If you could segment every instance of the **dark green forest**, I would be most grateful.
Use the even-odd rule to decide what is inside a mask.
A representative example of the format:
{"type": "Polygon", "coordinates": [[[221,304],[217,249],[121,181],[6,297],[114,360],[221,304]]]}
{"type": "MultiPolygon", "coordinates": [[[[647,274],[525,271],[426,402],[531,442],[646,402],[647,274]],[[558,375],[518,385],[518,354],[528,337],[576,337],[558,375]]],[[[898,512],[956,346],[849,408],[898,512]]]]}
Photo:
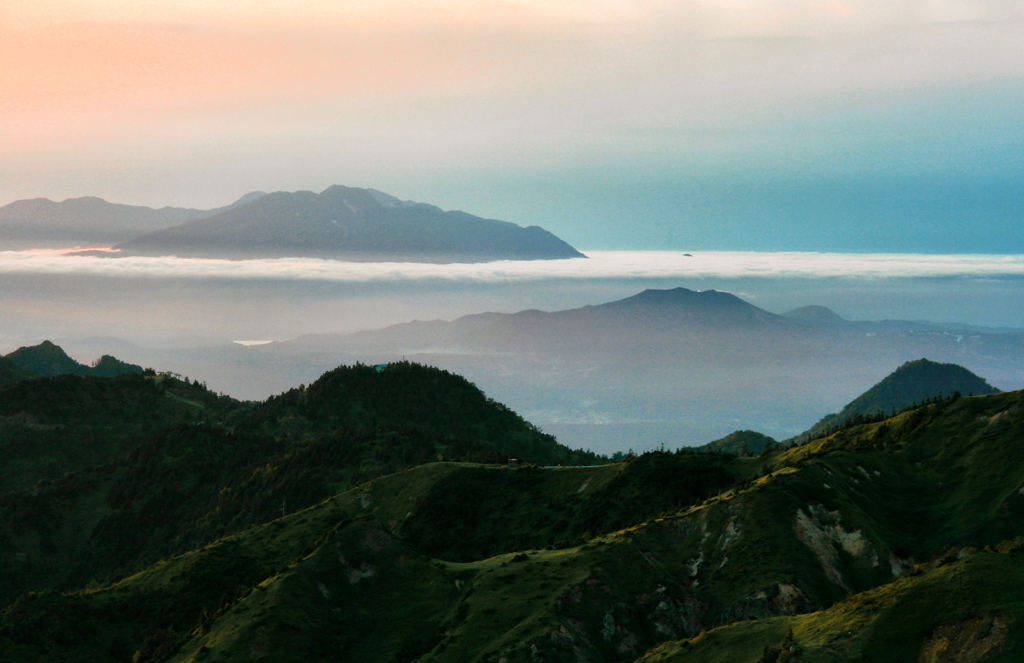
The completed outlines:
{"type": "Polygon", "coordinates": [[[408,362],[338,367],[312,382],[261,402],[240,402],[173,373],[129,369],[112,359],[113,377],[65,372],[45,377],[12,363],[0,400],[0,660],[158,663],[196,661],[309,661],[543,663],[662,661],[971,663],[1020,660],[1024,647],[1024,564],[1024,414],[1021,392],[972,396],[950,390],[943,379],[895,395],[907,404],[854,413],[798,444],[743,430],[699,448],[628,453],[615,462],[584,450],[570,450],[458,375],[408,362]]]}

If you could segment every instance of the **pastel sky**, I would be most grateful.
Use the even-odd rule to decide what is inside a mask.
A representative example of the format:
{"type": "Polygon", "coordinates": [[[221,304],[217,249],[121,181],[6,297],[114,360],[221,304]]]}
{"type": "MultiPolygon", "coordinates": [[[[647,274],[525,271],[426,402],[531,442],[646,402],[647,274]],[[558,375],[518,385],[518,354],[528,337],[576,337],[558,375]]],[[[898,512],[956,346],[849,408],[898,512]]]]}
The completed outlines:
{"type": "Polygon", "coordinates": [[[482,2],[463,0],[261,0],[2,0],[0,15],[0,205],[22,198],[95,195],[122,203],[203,207],[221,206],[251,190],[321,190],[332,184],[373,187],[404,198],[548,229],[583,248],[1024,254],[1024,4],[1014,0],[513,0],[482,2]]]}

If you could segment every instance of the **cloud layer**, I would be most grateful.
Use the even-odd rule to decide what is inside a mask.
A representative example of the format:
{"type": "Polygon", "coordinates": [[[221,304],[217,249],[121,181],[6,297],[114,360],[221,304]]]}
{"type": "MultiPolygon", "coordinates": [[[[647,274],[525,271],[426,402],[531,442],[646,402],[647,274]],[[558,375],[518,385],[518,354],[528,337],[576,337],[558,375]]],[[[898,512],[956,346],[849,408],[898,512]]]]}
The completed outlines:
{"type": "Polygon", "coordinates": [[[360,263],[304,258],[233,261],[225,260],[133,257],[125,258],[104,258],[71,256],[53,252],[27,251],[0,251],[0,275],[51,275],[107,277],[121,279],[187,279],[313,281],[340,283],[378,283],[434,280],[442,282],[507,283],[553,280],[684,278],[764,278],[789,279],[812,278],[935,278],[1014,279],[1024,277],[1024,255],[964,255],[860,254],[776,252],[702,252],[691,255],[675,251],[587,251],[588,259],[536,261],[501,261],[473,264],[360,263]]]}

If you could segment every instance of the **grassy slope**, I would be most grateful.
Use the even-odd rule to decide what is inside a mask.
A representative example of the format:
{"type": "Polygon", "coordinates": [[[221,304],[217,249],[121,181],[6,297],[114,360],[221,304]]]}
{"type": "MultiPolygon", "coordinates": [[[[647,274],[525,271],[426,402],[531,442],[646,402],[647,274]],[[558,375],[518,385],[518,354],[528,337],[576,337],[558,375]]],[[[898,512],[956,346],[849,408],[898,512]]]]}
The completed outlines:
{"type": "Polygon", "coordinates": [[[470,561],[509,551],[580,544],[593,536],[624,528],[701,501],[757,471],[758,463],[715,454],[651,452],[627,464],[608,465],[583,474],[576,469],[499,471],[489,468],[466,469],[445,479],[419,501],[399,533],[425,554],[451,561],[470,561]]]}
{"type": "Polygon", "coordinates": [[[66,589],[143,568],[161,557],[178,554],[245,528],[309,506],[365,480],[439,457],[505,459],[510,450],[544,461],[594,460],[593,454],[570,452],[458,376],[415,364],[397,364],[382,372],[366,367],[343,367],[327,374],[307,389],[295,390],[254,408],[172,378],[127,375],[112,380],[65,376],[19,384],[4,390],[0,413],[11,413],[15,421],[0,429],[0,444],[8,454],[2,472],[14,490],[0,499],[0,604],[29,589],[66,589]]]}
{"type": "Polygon", "coordinates": [[[960,663],[1018,661],[1024,652],[1024,629],[1019,628],[1024,614],[1024,566],[1019,553],[980,552],[916,575],[850,597],[825,610],[802,615],[751,622],[739,622],[715,629],[689,640],[669,642],[659,646],[640,659],[640,663],[682,663],[693,660],[702,663],[755,663],[762,660],[766,650],[775,653],[792,652],[792,660],[806,663],[856,661],[891,663],[919,660],[929,663],[947,661],[960,663]]]}
{"type": "MultiPolygon", "coordinates": [[[[1010,646],[1019,640],[1011,598],[1019,595],[1014,556],[982,554],[891,582],[914,562],[940,555],[948,546],[977,545],[1023,534],[1019,488],[1024,481],[1024,453],[1020,449],[1023,393],[948,401],[903,414],[887,422],[845,430],[832,437],[770,457],[736,460],[738,485],[699,504],[614,532],[595,536],[561,549],[527,551],[525,560],[510,553],[473,561],[427,560],[417,542],[417,509],[432,502],[431,493],[479,467],[437,463],[383,478],[287,518],[250,529],[91,594],[46,598],[56,604],[32,612],[30,600],[9,610],[0,635],[21,660],[40,660],[64,647],[68,656],[103,653],[120,631],[123,648],[141,650],[140,660],[247,660],[255,655],[274,661],[329,659],[455,661],[630,661],[661,642],[690,638],[717,625],[735,625],[708,632],[694,647],[711,647],[714,639],[737,660],[757,660],[765,646],[777,647],[791,625],[799,643],[820,648],[819,660],[858,660],[910,660],[940,621],[1008,615],[1010,646]],[[89,615],[113,623],[63,645],[57,637],[27,639],[28,626],[62,614],[89,615]],[[865,634],[858,650],[834,634],[865,634]],[[889,610],[874,622],[853,609],[889,610]],[[764,463],[777,467],[773,474],[757,478],[764,463]]],[[[538,478],[489,481],[500,494],[523,481],[523,494],[549,491],[555,503],[568,501],[590,477],[596,496],[616,485],[635,490],[639,504],[650,472],[638,472],[634,484],[624,480],[636,462],[678,469],[654,453],[621,468],[537,469],[538,478]]],[[[501,516],[515,525],[544,502],[513,501],[501,516]]],[[[468,529],[467,550],[481,543],[476,531],[498,531],[487,510],[468,529]]],[[[518,478],[520,470],[486,469],[518,478]]]]}
{"type": "MultiPolygon", "coordinates": [[[[72,606],[41,606],[39,615],[61,610],[95,612],[122,624],[121,637],[126,646],[145,650],[145,638],[170,638],[179,643],[179,636],[196,627],[198,613],[215,614],[225,600],[235,606],[214,619],[209,627],[218,633],[210,647],[231,649],[241,642],[229,633],[265,627],[291,633],[296,615],[314,609],[307,605],[318,594],[328,598],[316,583],[323,582],[331,596],[343,596],[345,589],[367,589],[363,599],[349,598],[331,607],[345,606],[344,624],[359,623],[360,614],[379,624],[380,606],[390,605],[389,614],[413,609],[406,602],[411,594],[442,606],[463,594],[448,592],[457,580],[483,597],[449,616],[459,633],[478,634],[459,645],[461,635],[446,644],[453,652],[494,648],[493,628],[512,630],[500,646],[518,647],[517,633],[551,627],[550,603],[589,576],[603,560],[617,560],[623,550],[633,565],[638,557],[624,541],[607,548],[599,537],[583,548],[530,553],[529,561],[510,563],[512,553],[479,562],[430,562],[419,552],[385,532],[402,532],[405,524],[413,520],[416,506],[452,477],[484,471],[495,476],[494,485],[507,485],[507,477],[539,475],[543,486],[531,481],[532,489],[558,501],[589,494],[599,501],[609,497],[602,492],[618,484],[629,487],[634,480],[622,482],[623,466],[525,471],[438,462],[384,477],[301,512],[246,531],[138,574],[102,591],[66,597],[72,606]],[[340,522],[369,517],[350,526],[379,529],[379,536],[395,543],[382,552],[363,550],[345,538],[342,544],[349,573],[370,563],[379,572],[355,588],[332,565],[300,564],[284,569],[290,562],[319,550],[316,555],[336,555],[335,539],[321,540],[340,522]],[[189,583],[209,583],[209,577],[241,578],[248,587],[265,580],[269,591],[233,595],[219,582],[206,589],[189,583]],[[513,584],[502,569],[527,570],[544,558],[560,560],[537,578],[525,570],[529,582],[513,584]],[[142,613],[125,620],[127,605],[150,606],[147,612],[178,617],[154,621],[142,613]],[[521,614],[520,597],[530,604],[538,596],[535,608],[521,614]],[[479,632],[474,620],[498,624],[479,632]],[[429,581],[430,592],[417,583],[436,576],[445,580],[429,581]],[[305,570],[320,570],[315,584],[305,570]],[[276,596],[270,607],[252,608],[276,596]],[[256,624],[245,621],[259,613],[261,620],[256,624]],[[610,559],[605,550],[623,548],[610,559]],[[386,569],[394,570],[403,580],[394,580],[386,569]],[[226,558],[246,561],[228,564],[226,558]]],[[[409,651],[439,644],[436,622],[417,624],[403,617],[386,629],[353,628],[349,637],[358,639],[367,653],[363,660],[377,660],[382,650],[409,651]]],[[[27,642],[8,643],[8,651],[21,651],[25,661],[70,644],[43,640],[34,645],[27,642]]],[[[308,642],[322,641],[321,629],[333,613],[303,617],[298,623],[308,642]]],[[[33,620],[31,605],[15,605],[9,612],[7,637],[16,640],[20,625],[33,620]]],[[[77,641],[74,652],[89,650],[91,657],[110,646],[111,630],[77,641]]],[[[631,602],[635,580],[615,589],[631,602]]],[[[623,584],[621,574],[615,573],[601,583],[623,584]]],[[[644,576],[649,593],[657,590],[656,580],[644,576]]],[[[428,615],[443,615],[443,611],[431,610],[428,615]]],[[[280,645],[291,652],[297,645],[280,645]]]]}

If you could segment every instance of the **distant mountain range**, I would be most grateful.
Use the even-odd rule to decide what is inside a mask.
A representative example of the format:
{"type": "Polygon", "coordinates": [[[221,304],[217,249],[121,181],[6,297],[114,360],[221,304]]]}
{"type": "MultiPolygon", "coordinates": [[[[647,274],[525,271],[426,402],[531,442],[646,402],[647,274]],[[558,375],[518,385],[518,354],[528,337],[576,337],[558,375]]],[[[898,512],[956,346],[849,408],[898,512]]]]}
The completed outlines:
{"type": "Polygon", "coordinates": [[[508,222],[486,219],[456,211],[446,212],[431,205],[403,201],[375,190],[333,186],[318,194],[306,191],[270,193],[231,210],[143,236],[115,247],[123,255],[175,255],[181,257],[251,258],[300,256],[367,261],[476,262],[505,259],[520,260],[586,257],[544,229],[534,226],[524,228],[508,222]]]}
{"type": "Polygon", "coordinates": [[[656,443],[700,445],[740,429],[751,429],[781,441],[806,431],[827,412],[837,412],[902,364],[925,357],[934,362],[959,364],[1001,389],[1024,388],[1024,332],[910,321],[846,321],[834,315],[805,319],[773,314],[729,293],[675,289],[645,291],[618,301],[561,311],[475,314],[448,321],[416,321],[353,334],[322,334],[245,348],[233,344],[199,349],[155,350],[101,340],[64,344],[77,356],[112,354],[138,365],[162,365],[183,374],[201,375],[219,390],[247,399],[260,399],[291,384],[309,381],[339,363],[383,363],[408,359],[458,372],[572,446],[585,445],[605,453],[627,448],[648,449],[656,443]]]}
{"type": "Polygon", "coordinates": [[[251,350],[248,356],[280,362],[325,362],[342,357],[376,362],[404,356],[458,370],[542,423],[545,428],[574,441],[590,438],[609,445],[617,438],[635,446],[656,432],[697,444],[726,435],[721,424],[731,420],[736,428],[754,428],[781,440],[805,430],[826,411],[834,412],[901,364],[925,356],[935,361],[957,363],[1006,386],[1024,385],[1024,335],[909,321],[850,322],[833,315],[823,318],[772,314],[726,292],[675,289],[651,290],[614,302],[564,311],[474,314],[451,321],[417,321],[349,335],[315,335],[251,350]]]}
{"type": "Polygon", "coordinates": [[[219,213],[251,201],[263,195],[263,192],[252,192],[240,198],[230,205],[211,210],[165,207],[160,209],[111,203],[96,197],[77,198],[56,202],[44,198],[15,201],[0,208],[0,249],[99,247],[125,242],[140,235],[219,213]]]}
{"type": "Polygon", "coordinates": [[[686,339],[702,337],[702,345],[715,338],[727,343],[734,335],[789,333],[799,329],[792,321],[754,306],[731,294],[712,290],[700,292],[679,288],[668,290],[648,290],[618,301],[555,312],[528,310],[512,314],[487,313],[465,316],[451,322],[413,322],[344,336],[322,335],[299,338],[285,345],[333,346],[338,348],[413,352],[427,350],[459,352],[474,351],[555,354],[632,354],[638,351],[644,355],[659,358],[662,353],[689,354],[686,339]]]}
{"type": "Polygon", "coordinates": [[[481,218],[459,211],[445,211],[431,205],[406,201],[372,189],[333,186],[318,194],[309,191],[248,194],[228,206],[212,210],[169,208],[158,209],[112,204],[98,198],[71,199],[58,203],[45,199],[16,201],[0,209],[0,249],[98,247],[114,244],[118,254],[85,251],[83,255],[112,256],[166,256],[239,259],[267,257],[310,257],[365,261],[464,262],[573,258],[586,257],[548,231],[534,225],[524,228],[509,222],[481,218]]]}

